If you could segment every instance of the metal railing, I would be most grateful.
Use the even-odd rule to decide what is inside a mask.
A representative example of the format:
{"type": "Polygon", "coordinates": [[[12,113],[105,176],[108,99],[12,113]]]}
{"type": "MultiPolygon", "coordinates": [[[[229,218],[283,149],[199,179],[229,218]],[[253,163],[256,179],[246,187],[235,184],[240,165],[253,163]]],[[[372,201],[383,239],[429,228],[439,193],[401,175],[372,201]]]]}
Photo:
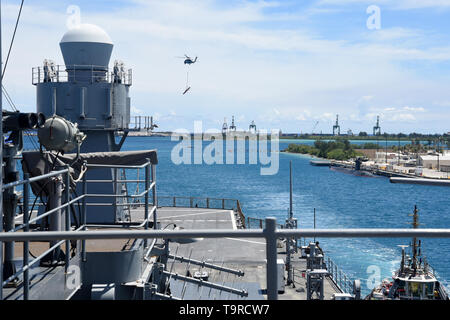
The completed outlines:
{"type": "Polygon", "coordinates": [[[152,130],[155,128],[155,124],[153,122],[153,116],[135,116],[130,118],[129,128],[132,129],[140,131],[143,130],[152,130]]]}
{"type": "Polygon", "coordinates": [[[326,266],[329,273],[329,276],[334,283],[338,288],[343,293],[353,294],[354,288],[353,282],[351,278],[344,272],[338,266],[329,256],[325,261],[326,266]]]}
{"type": "Polygon", "coordinates": [[[74,82],[79,81],[84,82],[88,81],[91,83],[103,82],[110,83],[120,83],[128,85],[132,85],[132,68],[125,71],[120,71],[116,74],[109,68],[105,68],[104,66],[86,65],[56,65],[52,67],[47,67],[41,66],[32,68],[32,84],[34,85],[46,82],[74,82]]]}
{"type": "Polygon", "coordinates": [[[292,237],[297,239],[302,237],[341,238],[410,238],[414,237],[429,238],[450,238],[450,229],[290,229],[276,230],[276,218],[270,217],[265,219],[265,229],[246,230],[180,230],[176,231],[170,230],[122,230],[94,231],[36,232],[10,233],[6,232],[0,233],[0,242],[11,241],[20,241],[24,242],[33,241],[78,240],[109,239],[151,239],[160,238],[164,239],[197,238],[201,237],[208,238],[222,238],[226,237],[237,238],[264,238],[266,242],[266,253],[267,265],[266,272],[267,296],[269,300],[278,299],[277,254],[277,247],[276,243],[278,238],[292,237]]]}
{"type": "MultiPolygon", "coordinates": [[[[25,236],[34,233],[42,234],[48,232],[62,233],[71,232],[80,233],[85,231],[87,227],[92,225],[87,224],[87,198],[104,197],[144,198],[144,218],[141,224],[134,227],[148,230],[150,219],[153,218],[153,227],[157,229],[157,214],[156,210],[157,206],[156,185],[156,167],[148,158],[145,164],[138,166],[85,164],[87,168],[145,169],[145,180],[116,180],[115,182],[122,182],[126,183],[131,181],[139,183],[145,183],[145,187],[141,193],[133,195],[111,194],[88,194],[87,189],[88,183],[111,183],[111,180],[88,180],[85,173],[82,180],[83,194],[75,198],[71,199],[70,194],[70,188],[66,187],[64,193],[64,203],[50,210],[46,211],[34,218],[30,219],[33,213],[30,209],[30,187],[31,183],[37,182],[45,179],[56,178],[62,181],[63,176],[65,186],[70,186],[71,182],[70,171],[69,166],[62,170],[55,171],[39,176],[30,178],[28,173],[24,173],[24,178],[25,179],[2,185],[2,192],[7,189],[19,186],[23,186],[23,192],[22,215],[23,222],[17,226],[12,230],[0,233],[0,236],[20,234],[25,236]],[[59,213],[64,209],[65,231],[49,231],[29,232],[31,225],[42,219],[59,213]],[[72,231],[71,212],[71,204],[82,201],[81,219],[80,224],[76,229],[72,231]],[[150,207],[149,198],[150,191],[153,195],[152,207],[150,207]]],[[[29,262],[29,241],[24,239],[22,267],[9,277],[1,282],[0,289],[0,301],[3,297],[3,288],[11,281],[23,274],[23,296],[26,301],[29,297],[30,282],[29,275],[29,271],[33,265],[40,261],[48,254],[59,249],[65,242],[65,272],[70,266],[70,240],[63,237],[53,240],[57,242],[52,245],[43,253],[29,262]]],[[[82,240],[81,249],[81,254],[83,261],[86,261],[86,249],[85,240],[82,240]]],[[[11,242],[11,240],[3,240],[0,238],[0,247],[5,242],[11,242]]],[[[115,225],[104,225],[110,228],[115,225]]],[[[147,241],[146,239],[143,244],[146,245],[147,241]]]]}
{"type": "Polygon", "coordinates": [[[200,197],[196,197],[164,196],[158,196],[158,206],[163,207],[174,207],[197,208],[214,209],[233,210],[237,213],[242,228],[246,228],[246,224],[245,217],[242,210],[239,200],[235,199],[217,198],[200,197]]]}
{"type": "MultiPolygon", "coordinates": [[[[246,223],[247,228],[252,229],[264,229],[265,227],[265,219],[260,218],[248,217],[247,218],[247,225],[246,223]]],[[[280,224],[277,223],[277,228],[283,229],[284,227],[284,225],[280,224]]]]}
{"type": "Polygon", "coordinates": [[[237,210],[239,200],[234,199],[218,198],[198,197],[176,196],[158,196],[158,205],[164,207],[176,207],[199,208],[216,209],[233,210],[237,210]]]}

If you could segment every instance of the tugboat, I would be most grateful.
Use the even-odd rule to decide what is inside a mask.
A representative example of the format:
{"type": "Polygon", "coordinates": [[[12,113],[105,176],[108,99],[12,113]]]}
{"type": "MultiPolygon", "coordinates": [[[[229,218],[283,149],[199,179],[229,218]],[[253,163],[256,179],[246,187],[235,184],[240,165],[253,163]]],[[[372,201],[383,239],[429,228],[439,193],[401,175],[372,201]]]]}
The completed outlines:
{"type": "MultiPolygon", "coordinates": [[[[411,245],[412,253],[412,257],[405,254],[405,248],[409,246],[402,245],[402,257],[400,267],[392,276],[393,282],[386,279],[368,295],[364,300],[449,300],[447,293],[442,285],[435,276],[434,272],[428,264],[425,258],[421,259],[421,241],[414,238],[411,245]]],[[[413,228],[418,228],[419,224],[418,219],[418,211],[415,205],[413,217],[413,228]]]]}

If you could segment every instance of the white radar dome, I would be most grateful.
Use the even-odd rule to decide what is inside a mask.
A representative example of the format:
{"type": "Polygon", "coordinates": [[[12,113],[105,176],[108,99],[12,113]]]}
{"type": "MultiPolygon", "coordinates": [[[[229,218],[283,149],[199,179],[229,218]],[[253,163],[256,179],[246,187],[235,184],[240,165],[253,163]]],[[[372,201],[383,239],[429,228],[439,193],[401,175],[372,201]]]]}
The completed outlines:
{"type": "Polygon", "coordinates": [[[113,44],[108,34],[101,28],[95,25],[89,24],[80,24],[80,25],[66,32],[60,42],[60,46],[66,67],[69,69],[83,69],[106,70],[110,59],[113,47],[113,44]]]}
{"type": "Polygon", "coordinates": [[[61,43],[70,42],[92,42],[113,44],[111,39],[107,33],[101,28],[95,25],[91,24],[81,24],[71,29],[65,33],[61,40],[61,43]]]}

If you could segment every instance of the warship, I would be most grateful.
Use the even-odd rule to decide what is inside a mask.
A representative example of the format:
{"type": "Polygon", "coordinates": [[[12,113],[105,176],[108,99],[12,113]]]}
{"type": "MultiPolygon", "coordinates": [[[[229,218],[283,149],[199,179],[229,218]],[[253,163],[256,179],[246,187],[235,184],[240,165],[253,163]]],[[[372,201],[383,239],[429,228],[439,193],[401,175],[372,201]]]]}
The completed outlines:
{"type": "MultiPolygon", "coordinates": [[[[311,300],[315,299],[354,300],[362,299],[360,280],[348,277],[326,254],[317,241],[306,241],[314,237],[410,237],[414,230],[376,229],[341,230],[337,229],[300,229],[293,213],[292,191],[292,169],[290,180],[290,205],[286,219],[279,225],[275,218],[256,219],[244,216],[239,200],[172,196],[164,197],[157,195],[158,150],[120,151],[129,133],[141,129],[130,127],[130,88],[132,84],[132,69],[125,69],[123,62],[115,61],[113,69],[109,67],[113,44],[108,34],[97,25],[82,24],[66,32],[59,42],[65,65],[57,65],[47,58],[41,66],[32,69],[32,83],[36,88],[36,113],[3,112],[1,101],[3,136],[1,150],[3,169],[0,174],[0,250],[2,283],[0,287],[0,300],[276,300],[311,300]],[[23,151],[23,135],[31,130],[37,131],[38,143],[35,150],[23,151]],[[21,171],[16,165],[21,160],[21,171]]],[[[422,237],[450,237],[450,229],[419,230],[422,237]]]]}

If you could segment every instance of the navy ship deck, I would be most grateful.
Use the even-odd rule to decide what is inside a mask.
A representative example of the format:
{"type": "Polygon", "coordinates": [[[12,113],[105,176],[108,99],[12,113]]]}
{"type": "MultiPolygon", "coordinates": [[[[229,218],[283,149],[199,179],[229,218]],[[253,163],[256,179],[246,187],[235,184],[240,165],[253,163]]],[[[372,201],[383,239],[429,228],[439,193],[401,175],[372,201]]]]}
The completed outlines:
{"type": "MultiPolygon", "coordinates": [[[[170,279],[170,292],[173,297],[189,300],[206,300],[249,299],[253,300],[266,299],[266,244],[264,238],[223,238],[203,239],[199,238],[196,242],[184,244],[170,242],[170,255],[168,262],[167,269],[176,274],[186,275],[187,271],[192,274],[198,271],[208,271],[208,281],[237,290],[247,290],[248,296],[243,296],[218,289],[204,287],[177,279],[170,279]],[[173,259],[174,255],[188,259],[192,259],[244,272],[244,276],[239,276],[225,272],[173,259]]],[[[234,210],[197,208],[163,207],[158,209],[158,221],[161,228],[171,224],[187,229],[203,229],[207,230],[216,229],[237,230],[241,223],[238,216],[234,210]]],[[[30,269],[30,299],[71,299],[76,290],[64,290],[65,275],[64,266],[48,267],[42,267],[37,264],[30,269]]],[[[292,263],[294,274],[294,285],[286,286],[284,292],[279,292],[278,298],[282,300],[306,300],[306,278],[301,276],[306,272],[306,260],[301,258],[299,254],[293,254],[292,263]]],[[[132,249],[133,239],[106,239],[104,240],[86,240],[86,252],[116,252],[132,249]]],[[[342,293],[328,275],[324,284],[324,299],[330,299],[334,293],[342,293]]],[[[4,288],[4,298],[12,300],[23,299],[22,286],[4,288]]],[[[45,252],[48,248],[48,242],[30,242],[30,251],[36,256],[45,252]]],[[[15,242],[16,268],[21,268],[23,247],[22,242],[15,242]]],[[[144,208],[140,207],[131,210],[132,221],[141,222],[144,208]]],[[[286,256],[284,248],[278,248],[278,258],[285,260],[286,256]]],[[[71,264],[79,265],[79,255],[71,259],[71,264]]],[[[91,227],[87,230],[112,230],[109,228],[91,227]]],[[[156,242],[163,245],[163,239],[156,242]]]]}
{"type": "MultiPolygon", "coordinates": [[[[242,270],[244,274],[243,278],[235,275],[205,267],[190,265],[189,270],[192,275],[196,271],[208,271],[209,281],[238,289],[248,289],[248,297],[242,297],[236,294],[214,289],[200,287],[195,284],[187,284],[184,295],[183,290],[184,285],[182,280],[171,280],[172,296],[185,299],[198,300],[205,299],[209,300],[238,299],[266,299],[266,244],[264,238],[215,238],[205,239],[187,244],[170,243],[170,251],[172,255],[180,256],[210,263],[237,270],[242,270]]],[[[185,229],[236,229],[239,224],[239,216],[232,210],[196,208],[185,208],[163,207],[158,210],[158,220],[163,228],[168,224],[173,223],[185,229]]],[[[294,270],[294,281],[295,287],[286,285],[284,293],[279,292],[278,298],[282,300],[306,300],[306,278],[302,277],[306,270],[306,259],[300,258],[300,254],[294,254],[292,260],[294,270]]],[[[334,293],[342,293],[328,275],[324,282],[324,299],[330,299],[334,293]]],[[[187,270],[187,262],[182,263],[170,258],[167,268],[174,273],[185,275],[187,270]]],[[[278,259],[286,260],[285,248],[278,248],[278,259]]]]}

